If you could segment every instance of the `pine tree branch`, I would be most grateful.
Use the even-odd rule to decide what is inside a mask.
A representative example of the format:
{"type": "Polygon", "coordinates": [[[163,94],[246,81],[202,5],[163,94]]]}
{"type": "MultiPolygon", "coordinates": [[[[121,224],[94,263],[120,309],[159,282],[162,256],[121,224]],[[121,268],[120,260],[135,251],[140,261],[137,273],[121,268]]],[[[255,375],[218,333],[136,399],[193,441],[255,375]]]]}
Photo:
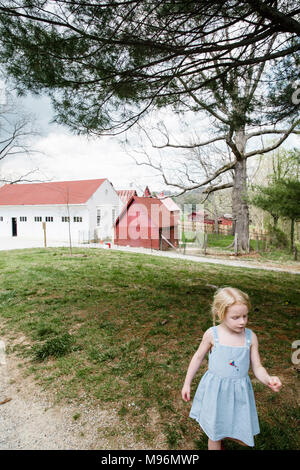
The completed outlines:
{"type": "Polygon", "coordinates": [[[185,90],[199,106],[204,109],[214,117],[223,123],[227,125],[230,125],[230,121],[224,118],[212,109],[212,107],[208,105],[198,98],[188,87],[185,81],[181,78],[179,78],[179,80],[182,84],[184,86],[185,90]]]}
{"type": "MultiPolygon", "coordinates": [[[[290,17],[294,12],[290,12],[288,16],[287,14],[281,12],[277,9],[272,6],[266,4],[266,3],[259,0],[244,0],[243,3],[246,3],[252,6],[254,10],[260,14],[265,18],[269,19],[273,24],[278,24],[278,31],[283,31],[298,34],[296,35],[300,36],[300,25],[298,21],[290,17]]],[[[294,13],[297,13],[297,9],[294,13]]]]}

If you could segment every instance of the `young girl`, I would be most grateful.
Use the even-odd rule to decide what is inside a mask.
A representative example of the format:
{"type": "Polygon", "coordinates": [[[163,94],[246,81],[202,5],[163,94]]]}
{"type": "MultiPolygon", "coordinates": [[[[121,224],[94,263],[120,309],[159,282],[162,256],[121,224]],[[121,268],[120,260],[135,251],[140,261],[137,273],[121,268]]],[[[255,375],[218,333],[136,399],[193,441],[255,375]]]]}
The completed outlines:
{"type": "Polygon", "coordinates": [[[228,438],[235,440],[244,445],[254,446],[253,436],[260,432],[252,384],[248,375],[250,360],[254,374],[259,381],[268,386],[275,392],[279,391],[281,383],[278,377],[270,376],[261,364],[258,348],[257,335],[246,327],[250,305],[248,295],[236,288],[227,287],[218,290],[215,294],[212,309],[214,326],[207,330],[204,334],[200,345],[193,357],[188,368],[184,385],[182,389],[182,397],[187,403],[190,399],[190,389],[191,383],[206,354],[210,349],[208,369],[201,379],[195,395],[189,417],[195,419],[208,437],[208,450],[220,450],[224,448],[222,440],[228,438]],[[221,324],[215,327],[216,316],[221,324]]]}

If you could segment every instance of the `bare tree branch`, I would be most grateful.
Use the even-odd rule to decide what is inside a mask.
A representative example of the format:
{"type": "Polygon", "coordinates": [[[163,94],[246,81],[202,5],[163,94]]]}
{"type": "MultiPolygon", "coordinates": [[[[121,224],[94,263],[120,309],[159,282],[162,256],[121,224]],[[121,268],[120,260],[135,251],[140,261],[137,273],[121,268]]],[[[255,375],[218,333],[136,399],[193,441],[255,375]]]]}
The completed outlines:
{"type": "Polygon", "coordinates": [[[293,131],[295,128],[299,123],[299,121],[296,121],[283,135],[275,144],[273,144],[269,147],[258,150],[253,151],[245,154],[245,158],[249,158],[253,156],[262,154],[267,153],[279,147],[289,136],[293,131]]]}
{"type": "Polygon", "coordinates": [[[253,137],[265,135],[270,134],[295,134],[300,135],[300,130],[294,129],[292,131],[289,129],[262,129],[262,130],[254,132],[247,134],[247,139],[249,139],[253,137]]]}

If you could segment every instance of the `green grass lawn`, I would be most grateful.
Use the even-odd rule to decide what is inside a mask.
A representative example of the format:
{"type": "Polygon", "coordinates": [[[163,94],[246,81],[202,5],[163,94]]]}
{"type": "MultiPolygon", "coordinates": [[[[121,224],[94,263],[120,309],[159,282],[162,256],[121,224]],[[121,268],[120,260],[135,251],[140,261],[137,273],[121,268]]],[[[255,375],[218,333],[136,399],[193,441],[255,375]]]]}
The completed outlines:
{"type": "MultiPolygon", "coordinates": [[[[30,374],[58,402],[81,403],[88,398],[93,400],[93,406],[116,409],[120,422],[117,429],[110,431],[116,433],[129,428],[138,440],[153,448],[159,432],[165,449],[207,449],[207,438],[200,433],[197,423],[188,417],[191,403],[187,404],[181,400],[181,390],[189,362],[198,346],[204,331],[212,325],[209,310],[214,291],[206,284],[229,285],[245,290],[250,296],[253,306],[249,316],[249,325],[258,335],[263,364],[272,375],[278,375],[284,384],[280,393],[276,394],[258,382],[251,372],[262,433],[256,438],[256,449],[299,449],[299,372],[291,362],[292,342],[299,339],[300,309],[300,277],[292,274],[229,267],[99,249],[74,249],[74,256],[70,256],[67,249],[37,249],[0,252],[0,312],[1,322],[0,335],[5,336],[9,353],[17,354],[24,361],[23,374],[30,374]],[[21,333],[27,337],[27,344],[13,346],[15,336],[21,333]]],[[[208,364],[205,360],[193,382],[193,393],[208,364]]],[[[232,449],[241,449],[238,444],[232,443],[227,446],[232,449]]]]}
{"type": "MultiPolygon", "coordinates": [[[[254,261],[257,263],[264,263],[269,262],[273,264],[282,264],[287,263],[295,266],[299,266],[300,260],[300,242],[295,242],[298,252],[298,257],[297,261],[294,261],[294,253],[288,248],[277,248],[269,243],[260,239],[258,243],[256,239],[250,239],[250,252],[247,256],[247,261],[254,261]]],[[[212,233],[207,233],[207,250],[206,254],[213,256],[219,256],[234,255],[234,248],[232,244],[235,238],[231,235],[218,234],[212,233]]],[[[197,248],[197,243],[195,238],[190,233],[190,243],[187,243],[187,246],[197,248]]],[[[201,254],[203,250],[203,246],[201,250],[201,254]]]]}

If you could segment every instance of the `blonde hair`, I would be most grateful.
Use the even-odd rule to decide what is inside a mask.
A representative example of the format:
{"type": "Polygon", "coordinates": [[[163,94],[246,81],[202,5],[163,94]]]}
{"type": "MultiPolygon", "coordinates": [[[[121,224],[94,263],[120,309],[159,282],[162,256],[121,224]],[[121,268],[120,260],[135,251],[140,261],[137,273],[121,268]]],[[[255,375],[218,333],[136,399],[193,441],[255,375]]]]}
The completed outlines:
{"type": "Polygon", "coordinates": [[[249,297],[247,294],[236,288],[229,287],[225,287],[217,290],[215,294],[212,306],[212,310],[213,324],[215,326],[217,316],[219,321],[219,322],[223,321],[227,311],[228,307],[236,303],[241,303],[247,306],[249,311],[251,307],[249,297]]]}

